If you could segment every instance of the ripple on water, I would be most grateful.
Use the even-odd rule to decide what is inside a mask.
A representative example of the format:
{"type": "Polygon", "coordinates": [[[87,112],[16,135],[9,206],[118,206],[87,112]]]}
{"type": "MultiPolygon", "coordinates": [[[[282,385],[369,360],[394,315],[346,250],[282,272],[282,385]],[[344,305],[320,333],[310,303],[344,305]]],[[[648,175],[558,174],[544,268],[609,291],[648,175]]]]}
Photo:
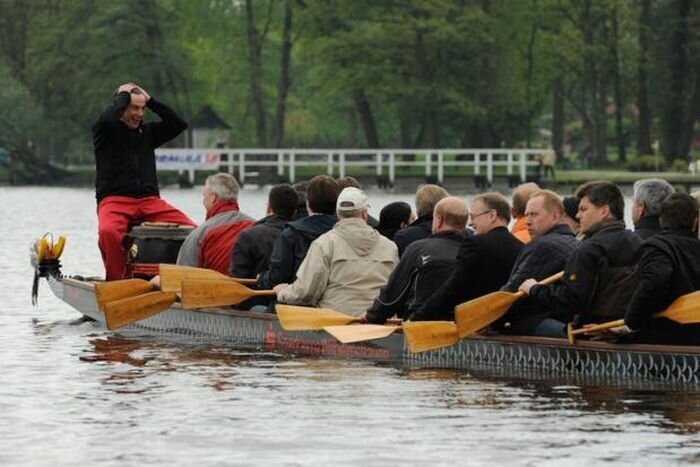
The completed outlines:
{"type": "MultiPolygon", "coordinates": [[[[0,188],[3,248],[0,264],[7,282],[0,292],[0,332],[3,337],[3,358],[0,363],[0,465],[60,465],[366,465],[587,465],[608,463],[634,465],[694,464],[700,461],[700,391],[694,388],[672,389],[604,386],[572,380],[529,380],[496,372],[468,372],[403,368],[361,362],[288,357],[270,353],[176,340],[118,337],[91,323],[75,324],[76,313],[53,297],[43,283],[37,308],[29,306],[31,276],[26,251],[31,239],[46,231],[68,234],[65,271],[100,275],[92,190],[59,188],[0,188]]],[[[204,215],[198,189],[188,191],[164,190],[164,195],[198,220],[204,215]]],[[[244,190],[241,199],[243,210],[260,217],[267,192],[244,190]]],[[[411,201],[410,196],[372,194],[376,207],[400,198],[411,201]]]]}

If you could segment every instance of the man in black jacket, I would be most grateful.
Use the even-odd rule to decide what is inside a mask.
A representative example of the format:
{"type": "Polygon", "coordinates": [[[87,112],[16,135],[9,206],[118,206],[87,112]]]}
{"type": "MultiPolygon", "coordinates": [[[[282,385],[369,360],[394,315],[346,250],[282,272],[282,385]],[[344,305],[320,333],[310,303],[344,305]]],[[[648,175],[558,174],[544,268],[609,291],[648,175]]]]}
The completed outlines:
{"type": "Polygon", "coordinates": [[[455,266],[449,277],[441,287],[426,300],[424,304],[408,318],[413,321],[428,320],[454,320],[454,306],[460,303],[498,290],[507,280],[517,257],[524,245],[506,229],[510,219],[510,207],[507,200],[500,193],[484,193],[474,197],[470,210],[470,218],[477,235],[465,238],[460,245],[455,266]]]}
{"type": "Polygon", "coordinates": [[[99,245],[106,271],[106,280],[121,279],[125,273],[126,257],[123,240],[130,223],[137,221],[159,221],[193,226],[197,224],[183,213],[159,197],[159,192],[154,149],[179,135],[188,125],[170,108],[153,98],[140,87],[133,83],[125,83],[118,88],[111,106],[105,109],[93,127],[93,137],[96,165],[96,187],[99,245]],[[152,109],[162,120],[151,123],[143,123],[146,108],[152,109]]]}
{"type": "Polygon", "coordinates": [[[690,345],[700,345],[700,324],[680,324],[664,318],[653,319],[654,313],[665,310],[676,298],[700,289],[700,240],[697,235],[698,221],[698,204],[692,196],[680,193],[673,193],[662,202],[660,209],[660,223],[663,231],[645,242],[641,247],[637,286],[625,313],[626,332],[637,331],[632,336],[632,341],[659,344],[690,345]]]}
{"type": "Polygon", "coordinates": [[[520,289],[533,298],[535,303],[544,307],[549,311],[548,318],[538,324],[535,335],[551,337],[564,337],[566,324],[576,318],[577,324],[606,321],[622,317],[634,289],[637,254],[642,241],[633,233],[625,229],[623,218],[624,200],[618,186],[606,181],[584,183],[575,193],[579,201],[579,217],[584,240],[567,261],[562,280],[551,285],[539,285],[531,278],[523,282],[520,289]]]}
{"type": "Polygon", "coordinates": [[[663,200],[675,191],[673,187],[666,181],[662,179],[643,179],[635,182],[633,188],[633,196],[632,219],[634,223],[634,233],[644,240],[652,236],[661,232],[661,227],[659,224],[659,216],[660,206],[663,200]]]}
{"type": "MultiPolygon", "coordinates": [[[[500,290],[515,292],[523,281],[531,277],[540,281],[563,270],[567,261],[578,245],[575,235],[569,226],[563,222],[564,204],[557,194],[549,190],[541,190],[533,193],[526,205],[524,216],[532,241],[523,247],[507,282],[500,290]]],[[[503,320],[510,325],[503,328],[505,332],[516,334],[532,334],[538,323],[546,318],[547,310],[530,298],[525,298],[515,303],[503,320]]]]}
{"type": "Polygon", "coordinates": [[[450,195],[445,189],[437,185],[429,184],[419,186],[416,195],[415,202],[417,219],[407,227],[396,232],[393,239],[398,248],[400,258],[406,249],[412,242],[426,238],[430,236],[432,232],[432,224],[434,208],[439,201],[450,195]]]}
{"type": "Polygon", "coordinates": [[[265,289],[271,289],[277,284],[294,282],[297,270],[305,258],[310,244],[315,239],[332,228],[338,220],[335,216],[336,202],[339,192],[339,186],[335,179],[326,175],[318,175],[310,180],[307,189],[307,208],[309,215],[298,220],[288,223],[275,242],[271,255],[269,268],[258,275],[258,285],[265,289]]]}
{"type": "Polygon", "coordinates": [[[431,294],[440,287],[449,276],[454,266],[458,250],[464,237],[469,213],[466,203],[462,199],[455,197],[447,197],[438,202],[434,210],[431,236],[410,244],[391,275],[386,286],[382,287],[378,296],[366,314],[366,322],[382,324],[389,318],[395,315],[401,318],[408,316],[418,309],[431,294]]]}

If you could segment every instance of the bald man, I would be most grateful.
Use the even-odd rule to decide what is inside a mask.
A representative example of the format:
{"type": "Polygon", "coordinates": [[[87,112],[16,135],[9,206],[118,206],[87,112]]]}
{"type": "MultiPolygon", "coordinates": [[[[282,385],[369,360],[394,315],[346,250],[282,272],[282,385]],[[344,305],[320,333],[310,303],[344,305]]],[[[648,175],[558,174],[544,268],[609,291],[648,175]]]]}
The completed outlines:
{"type": "Polygon", "coordinates": [[[513,226],[511,228],[511,233],[519,240],[523,243],[526,244],[531,241],[531,237],[528,231],[526,222],[525,211],[527,203],[531,195],[540,189],[536,183],[529,182],[520,185],[513,190],[512,205],[511,212],[514,222],[513,226]]]}
{"type": "Polygon", "coordinates": [[[469,232],[465,230],[469,215],[468,207],[464,201],[457,197],[449,196],[441,200],[435,205],[432,216],[432,234],[427,238],[413,242],[408,246],[396,268],[366,314],[366,321],[381,324],[394,315],[404,319],[418,309],[429,296],[442,285],[452,271],[461,242],[469,232]]]}

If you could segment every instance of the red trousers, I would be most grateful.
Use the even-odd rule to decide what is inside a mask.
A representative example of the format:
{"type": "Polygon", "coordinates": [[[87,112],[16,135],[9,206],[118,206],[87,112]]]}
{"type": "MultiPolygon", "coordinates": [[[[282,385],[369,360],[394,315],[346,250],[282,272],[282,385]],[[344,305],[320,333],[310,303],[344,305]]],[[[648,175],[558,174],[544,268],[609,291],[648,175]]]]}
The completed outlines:
{"type": "Polygon", "coordinates": [[[109,196],[102,199],[97,207],[98,221],[98,242],[106,272],[106,280],[118,280],[124,277],[126,269],[126,252],[124,242],[124,237],[131,223],[147,221],[156,222],[170,222],[182,225],[196,226],[195,222],[182,212],[157,196],[151,196],[143,198],[136,198],[125,196],[109,196]]]}

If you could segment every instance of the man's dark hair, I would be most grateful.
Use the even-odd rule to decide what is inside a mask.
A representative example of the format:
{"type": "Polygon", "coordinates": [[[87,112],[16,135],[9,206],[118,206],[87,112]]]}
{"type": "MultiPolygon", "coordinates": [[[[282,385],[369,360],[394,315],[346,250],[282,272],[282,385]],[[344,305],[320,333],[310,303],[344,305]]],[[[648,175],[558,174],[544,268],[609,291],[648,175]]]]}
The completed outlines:
{"type": "Polygon", "coordinates": [[[269,193],[269,201],[270,207],[273,213],[278,215],[286,220],[291,220],[295,213],[297,206],[297,202],[299,197],[295,189],[290,184],[281,184],[273,187],[269,193]]]}
{"type": "Polygon", "coordinates": [[[361,185],[357,179],[351,176],[343,176],[345,177],[340,177],[336,180],[339,185],[340,191],[347,187],[352,187],[362,189],[361,185]]]}
{"type": "Polygon", "coordinates": [[[320,213],[333,215],[335,214],[337,198],[340,192],[339,186],[335,179],[327,175],[317,175],[311,179],[307,188],[307,201],[311,210],[316,213],[320,213]]]}
{"type": "Polygon", "coordinates": [[[698,203],[692,196],[685,193],[673,193],[665,198],[660,207],[659,223],[663,229],[693,229],[698,213],[698,203]]]}
{"type": "Polygon", "coordinates": [[[580,186],[576,191],[575,195],[579,201],[586,196],[593,205],[599,207],[608,206],[612,215],[619,220],[624,220],[624,198],[619,188],[613,183],[606,181],[591,181],[580,186]]]}
{"type": "Polygon", "coordinates": [[[474,196],[473,201],[480,200],[487,209],[495,211],[498,217],[508,223],[511,219],[511,208],[506,198],[501,194],[497,192],[488,192],[474,196]]]}

